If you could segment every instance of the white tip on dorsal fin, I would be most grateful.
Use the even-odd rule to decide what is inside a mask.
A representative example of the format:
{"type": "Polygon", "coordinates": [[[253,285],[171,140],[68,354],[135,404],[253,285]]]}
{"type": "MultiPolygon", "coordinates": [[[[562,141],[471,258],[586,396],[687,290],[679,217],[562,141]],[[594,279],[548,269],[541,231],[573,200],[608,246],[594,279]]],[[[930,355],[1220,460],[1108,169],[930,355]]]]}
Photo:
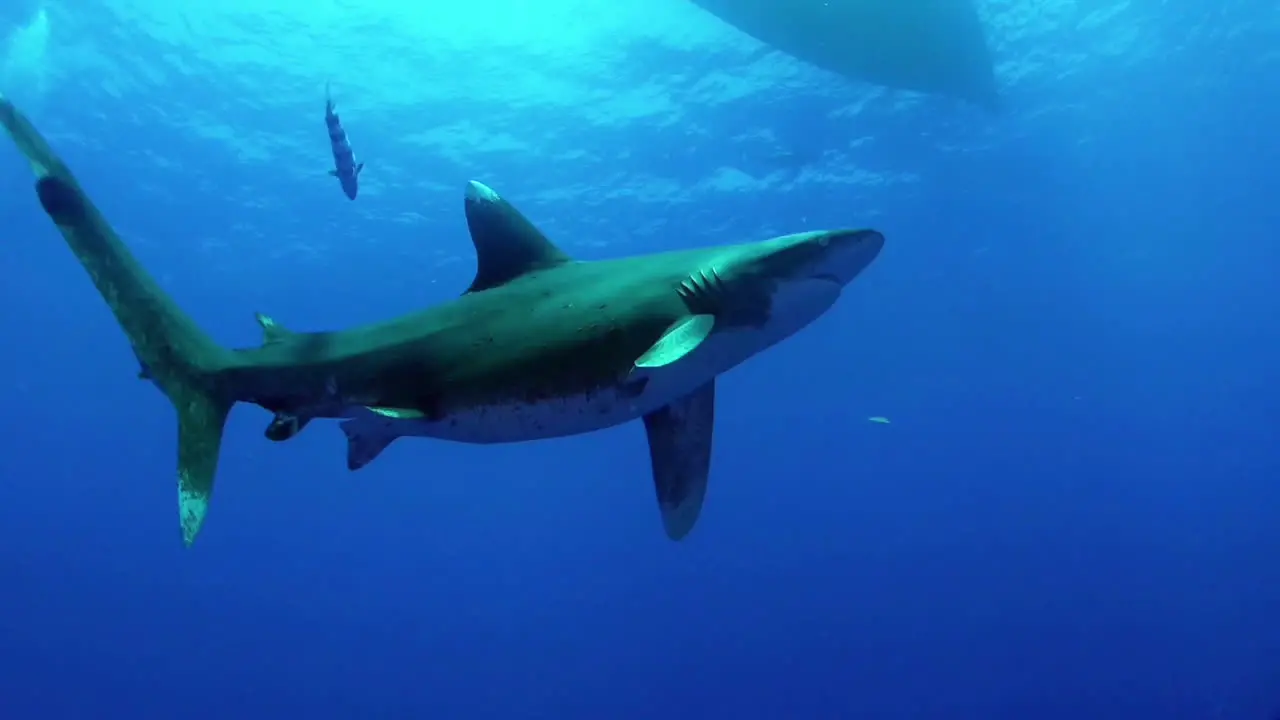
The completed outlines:
{"type": "Polygon", "coordinates": [[[271,317],[258,311],[255,315],[255,319],[263,331],[263,344],[269,344],[282,340],[293,333],[280,325],[271,317]]]}
{"type": "Polygon", "coordinates": [[[528,273],[571,262],[571,258],[555,245],[513,206],[490,188],[476,181],[470,181],[467,187],[465,198],[465,214],[476,254],[477,268],[475,277],[467,292],[478,292],[500,286],[528,273]]]}
{"type": "Polygon", "coordinates": [[[705,498],[710,470],[715,408],[715,381],[712,380],[693,393],[645,416],[644,421],[649,444],[654,484],[666,534],[673,540],[680,540],[692,530],[699,516],[705,498]]]}

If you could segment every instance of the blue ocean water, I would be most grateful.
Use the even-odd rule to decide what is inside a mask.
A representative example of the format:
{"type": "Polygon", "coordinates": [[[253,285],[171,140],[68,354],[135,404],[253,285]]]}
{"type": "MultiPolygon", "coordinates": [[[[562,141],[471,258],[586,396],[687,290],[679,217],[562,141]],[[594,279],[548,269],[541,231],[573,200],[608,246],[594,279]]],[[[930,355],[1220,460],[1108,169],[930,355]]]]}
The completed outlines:
{"type": "Polygon", "coordinates": [[[482,0],[163,3],[156,0],[21,0],[0,6],[0,89],[32,116],[142,261],[209,332],[228,346],[258,343],[255,310],[300,331],[375,321],[456,296],[474,271],[460,200],[466,179],[494,186],[575,257],[588,258],[750,240],[811,228],[871,225],[887,235],[886,251],[819,323],[720,379],[713,479],[700,526],[678,545],[662,534],[639,426],[550,442],[486,447],[402,439],[366,470],[347,472],[342,434],[326,421],[282,445],[262,439],[267,413],[242,405],[230,418],[214,506],[200,540],[187,551],[177,538],[174,411],[143,381],[123,334],[35,200],[29,168],[7,142],[0,144],[4,433],[0,443],[0,718],[749,718],[1246,720],[1280,709],[1280,394],[1277,385],[1280,248],[1280,6],[1264,0],[980,2],[1006,99],[1004,113],[846,82],[770,52],[682,0],[482,0]],[[322,114],[328,80],[364,170],[360,199],[349,203],[332,179],[322,114]]]}

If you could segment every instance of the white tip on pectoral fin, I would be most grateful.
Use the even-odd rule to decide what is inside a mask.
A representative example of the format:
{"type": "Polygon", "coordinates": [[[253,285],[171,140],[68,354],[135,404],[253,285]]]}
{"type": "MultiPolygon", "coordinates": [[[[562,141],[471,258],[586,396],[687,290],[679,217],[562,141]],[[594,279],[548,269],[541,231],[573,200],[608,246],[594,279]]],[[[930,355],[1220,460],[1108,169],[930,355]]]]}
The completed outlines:
{"type": "Polygon", "coordinates": [[[711,333],[715,324],[715,317],[706,313],[687,317],[678,321],[668,328],[655,344],[635,361],[635,368],[652,368],[663,367],[676,362],[696,350],[711,333]]]}
{"type": "Polygon", "coordinates": [[[715,388],[713,380],[691,394],[644,417],[650,452],[656,493],[667,536],[673,540],[680,540],[692,530],[699,516],[705,498],[710,470],[714,422],[715,388]]]}

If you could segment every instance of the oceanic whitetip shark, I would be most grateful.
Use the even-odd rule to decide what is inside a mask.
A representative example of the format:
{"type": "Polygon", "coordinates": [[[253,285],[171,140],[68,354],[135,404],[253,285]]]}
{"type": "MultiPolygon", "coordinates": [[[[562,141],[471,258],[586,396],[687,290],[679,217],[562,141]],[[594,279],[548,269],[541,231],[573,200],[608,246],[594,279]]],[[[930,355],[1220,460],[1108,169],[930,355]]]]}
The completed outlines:
{"type": "Polygon", "coordinates": [[[260,347],[234,350],[219,346],[182,311],[135,258],[39,132],[14,105],[0,97],[0,122],[34,169],[37,199],[114,313],[147,377],[170,399],[178,414],[178,496],[182,538],[190,546],[205,520],[214,484],[225,420],[236,402],[254,403],[276,414],[266,434],[279,441],[293,436],[313,418],[345,418],[350,468],[362,467],[398,436],[417,435],[471,443],[504,443],[581,434],[642,418],[647,432],[653,477],[667,535],[678,540],[690,531],[700,513],[710,468],[716,377],[804,327],[831,308],[845,286],[879,255],[884,237],[872,229],[809,231],[746,244],[583,263],[569,258],[498,194],[475,181],[466,188],[465,213],[478,260],[474,281],[459,298],[391,321],[334,332],[290,332],[259,314],[265,340],[260,347]]]}
{"type": "Polygon", "coordinates": [[[957,97],[994,110],[1000,103],[992,62],[981,22],[971,0],[692,0],[697,5],[759,41],[800,60],[843,76],[889,87],[957,97]]]}

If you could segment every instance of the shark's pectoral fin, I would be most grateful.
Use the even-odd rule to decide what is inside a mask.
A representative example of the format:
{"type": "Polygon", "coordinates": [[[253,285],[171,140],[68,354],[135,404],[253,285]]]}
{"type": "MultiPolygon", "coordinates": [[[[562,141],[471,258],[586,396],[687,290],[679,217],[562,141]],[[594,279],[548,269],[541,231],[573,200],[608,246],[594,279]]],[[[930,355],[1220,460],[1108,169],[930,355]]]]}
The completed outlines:
{"type": "Polygon", "coordinates": [[[358,177],[362,171],[365,165],[363,162],[356,164],[354,171],[354,174],[358,177]]]}
{"type": "Polygon", "coordinates": [[[371,423],[354,420],[348,420],[339,424],[347,439],[347,465],[349,470],[353,471],[361,469],[379,456],[398,436],[371,423]]]}
{"type": "Polygon", "coordinates": [[[657,368],[672,364],[696,350],[711,333],[715,324],[715,317],[706,313],[691,316],[678,321],[666,330],[656,343],[635,361],[635,368],[657,368]]]}
{"type": "Polygon", "coordinates": [[[398,408],[380,407],[374,407],[372,406],[365,409],[383,417],[400,420],[412,420],[425,418],[426,414],[418,410],[398,408]]]}
{"type": "Polygon", "coordinates": [[[691,531],[699,516],[706,492],[710,468],[715,406],[715,383],[714,379],[689,395],[645,416],[644,421],[648,439],[657,498],[667,536],[679,541],[691,531]]]}
{"type": "Polygon", "coordinates": [[[263,341],[264,345],[280,341],[292,335],[293,333],[277,323],[272,317],[258,311],[255,315],[255,320],[261,328],[263,332],[263,341]]]}
{"type": "Polygon", "coordinates": [[[176,383],[168,392],[178,413],[178,491],[180,523],[184,544],[191,546],[207,515],[215,478],[224,427],[231,405],[197,389],[176,383]]]}

